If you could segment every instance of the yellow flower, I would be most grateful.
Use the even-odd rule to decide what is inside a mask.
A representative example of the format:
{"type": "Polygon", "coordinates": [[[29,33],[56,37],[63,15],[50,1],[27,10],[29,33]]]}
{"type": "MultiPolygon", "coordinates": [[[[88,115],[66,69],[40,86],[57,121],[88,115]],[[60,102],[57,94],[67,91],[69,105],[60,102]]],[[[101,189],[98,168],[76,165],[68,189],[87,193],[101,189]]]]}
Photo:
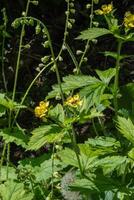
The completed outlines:
{"type": "Polygon", "coordinates": [[[124,22],[124,26],[127,28],[134,28],[134,14],[133,14],[129,11],[125,13],[124,22]]]}
{"type": "Polygon", "coordinates": [[[66,101],[65,100],[65,105],[69,105],[68,106],[76,108],[77,107],[82,105],[82,100],[81,102],[79,94],[77,94],[71,97],[68,97],[66,101]]]}
{"type": "Polygon", "coordinates": [[[34,113],[35,111],[35,116],[41,118],[45,116],[48,111],[49,102],[47,101],[48,102],[41,101],[39,104],[39,106],[35,107],[34,113]]]}
{"type": "Polygon", "coordinates": [[[105,4],[100,7],[102,8],[97,10],[94,12],[98,15],[105,15],[110,13],[113,9],[113,4],[112,3],[107,5],[105,4]]]}

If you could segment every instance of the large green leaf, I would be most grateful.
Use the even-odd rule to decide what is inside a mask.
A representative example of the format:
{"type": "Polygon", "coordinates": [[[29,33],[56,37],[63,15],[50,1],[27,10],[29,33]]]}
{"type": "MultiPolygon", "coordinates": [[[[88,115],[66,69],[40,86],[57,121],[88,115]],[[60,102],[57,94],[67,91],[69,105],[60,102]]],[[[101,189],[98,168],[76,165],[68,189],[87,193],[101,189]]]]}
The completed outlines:
{"type": "Polygon", "coordinates": [[[108,29],[102,28],[90,28],[86,30],[81,32],[81,35],[77,37],[77,39],[88,40],[92,40],[101,36],[108,34],[112,34],[108,29]]]}
{"type": "Polygon", "coordinates": [[[1,129],[0,132],[0,136],[2,136],[6,143],[10,143],[13,142],[18,145],[20,145],[25,148],[27,147],[28,137],[24,132],[24,131],[16,127],[15,128],[11,128],[13,129],[9,128],[1,129]]]}
{"type": "Polygon", "coordinates": [[[116,69],[114,68],[110,68],[104,71],[96,70],[96,72],[101,80],[106,84],[109,84],[110,80],[114,77],[116,73],[116,69]]]}
{"type": "Polygon", "coordinates": [[[57,125],[55,124],[51,124],[53,125],[47,125],[41,126],[37,128],[32,131],[32,135],[31,137],[28,146],[29,144],[29,149],[32,150],[37,150],[43,146],[48,143],[52,143],[61,141],[62,137],[64,136],[63,129],[57,125]]]}
{"type": "MultiPolygon", "coordinates": [[[[76,89],[81,88],[88,85],[93,84],[93,83],[98,81],[98,79],[94,77],[83,75],[70,75],[63,78],[63,83],[61,84],[63,92],[65,93],[76,89]]],[[[47,98],[60,97],[60,91],[59,84],[58,86],[57,84],[53,86],[53,90],[50,92],[48,94],[47,98]]]]}
{"type": "Polygon", "coordinates": [[[63,162],[69,165],[71,165],[77,167],[79,166],[78,163],[76,155],[74,151],[68,148],[65,148],[65,149],[59,152],[58,154],[62,161],[63,162]]]}
{"type": "MultiPolygon", "coordinates": [[[[17,178],[16,170],[12,167],[9,167],[8,170],[8,178],[11,179],[12,179],[16,180],[17,178]]],[[[7,167],[6,166],[2,166],[1,171],[0,181],[2,182],[6,181],[7,177],[7,167]]]]}
{"type": "Polygon", "coordinates": [[[24,189],[24,185],[21,183],[16,182],[12,180],[8,180],[10,181],[5,182],[5,184],[1,184],[0,187],[0,195],[2,198],[2,200],[32,200],[33,198],[33,194],[25,191],[24,189]]]}
{"type": "Polygon", "coordinates": [[[115,150],[115,148],[119,148],[120,146],[120,142],[115,139],[116,138],[108,137],[101,136],[99,137],[93,138],[89,138],[87,142],[86,140],[86,143],[93,147],[100,148],[101,147],[102,148],[109,147],[113,147],[115,150]]]}
{"type": "Polygon", "coordinates": [[[37,182],[44,181],[52,177],[53,173],[53,172],[57,172],[61,170],[65,167],[67,166],[64,164],[59,160],[55,158],[53,162],[52,159],[47,160],[42,163],[38,169],[38,170],[35,171],[35,174],[37,182]]]}
{"type": "Polygon", "coordinates": [[[111,154],[115,152],[117,152],[120,147],[120,143],[113,138],[105,137],[107,138],[102,137],[98,137],[100,138],[90,139],[87,141],[86,140],[86,144],[79,144],[79,146],[81,153],[85,154],[87,157],[91,157],[98,156],[98,157],[104,155],[111,154]]]}
{"type": "Polygon", "coordinates": [[[97,160],[94,164],[95,167],[98,168],[102,168],[103,170],[103,172],[105,175],[110,174],[115,171],[117,171],[118,175],[122,175],[124,174],[126,169],[128,165],[129,163],[130,165],[131,160],[125,156],[107,156],[107,157],[100,159],[97,160]]]}
{"type": "MultiPolygon", "coordinates": [[[[58,154],[63,163],[65,163],[65,164],[77,167],[79,167],[79,165],[76,155],[74,151],[68,148],[65,148],[65,149],[59,152],[58,154]]],[[[90,171],[93,164],[96,160],[97,158],[96,156],[90,157],[85,154],[81,151],[81,147],[80,150],[80,152],[79,156],[82,167],[84,171],[86,171],[90,169],[90,171]]]]}
{"type": "Polygon", "coordinates": [[[83,192],[86,193],[100,193],[105,191],[112,190],[116,189],[120,187],[120,184],[114,180],[110,178],[105,177],[101,175],[97,175],[94,179],[90,180],[86,179],[80,179],[74,180],[76,181],[72,184],[70,186],[72,190],[79,191],[83,193],[83,192]]]}
{"type": "Polygon", "coordinates": [[[118,117],[117,126],[118,129],[121,134],[132,143],[133,143],[134,146],[134,125],[130,119],[129,118],[127,119],[122,117],[118,117]]]}
{"type": "Polygon", "coordinates": [[[55,107],[49,111],[49,117],[56,122],[64,123],[65,116],[63,108],[61,104],[57,104],[56,107],[55,107]]]}
{"type": "Polygon", "coordinates": [[[98,81],[95,82],[95,81],[91,84],[85,87],[80,90],[80,96],[83,97],[87,97],[88,105],[88,107],[90,107],[95,104],[97,105],[100,104],[101,100],[101,96],[102,96],[106,87],[104,83],[98,80],[98,81]]]}

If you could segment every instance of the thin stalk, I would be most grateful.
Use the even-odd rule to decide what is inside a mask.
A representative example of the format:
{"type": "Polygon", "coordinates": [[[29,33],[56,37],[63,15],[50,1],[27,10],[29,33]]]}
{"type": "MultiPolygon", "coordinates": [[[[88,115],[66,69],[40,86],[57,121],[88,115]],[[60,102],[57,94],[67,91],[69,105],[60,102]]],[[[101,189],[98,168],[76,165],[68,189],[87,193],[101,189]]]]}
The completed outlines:
{"type": "MultiPolygon", "coordinates": [[[[54,61],[51,62],[47,65],[42,68],[42,69],[36,76],[32,81],[26,91],[20,103],[21,106],[24,102],[30,90],[36,81],[39,77],[44,71],[46,68],[50,66],[53,62],[54,61]]],[[[12,124],[12,127],[15,122],[18,116],[20,109],[20,107],[17,111],[12,124]]]]}
{"type": "Polygon", "coordinates": [[[79,154],[80,152],[79,153],[79,148],[77,144],[76,138],[75,131],[72,125],[72,135],[70,132],[69,135],[74,149],[74,153],[75,152],[78,163],[79,168],[80,170],[81,176],[85,177],[86,179],[90,180],[90,178],[85,174],[83,169],[82,166],[79,154]]]}
{"type": "MultiPolygon", "coordinates": [[[[19,46],[17,59],[16,68],[14,81],[13,92],[12,97],[12,101],[16,100],[15,99],[16,89],[17,85],[18,75],[20,63],[21,51],[23,39],[25,28],[25,24],[23,24],[22,27],[20,37],[19,46]]],[[[22,18],[26,18],[27,17],[30,1],[30,0],[27,1],[25,16],[22,18]]],[[[12,110],[10,110],[9,115],[9,127],[11,127],[12,110]]]]}
{"type": "Polygon", "coordinates": [[[67,43],[65,43],[65,47],[66,47],[68,52],[70,56],[71,57],[76,69],[77,74],[79,74],[78,62],[77,62],[76,58],[71,49],[67,43]]]}
{"type": "Polygon", "coordinates": [[[22,17],[18,19],[25,19],[23,18],[30,19],[32,18],[35,22],[36,21],[45,29],[45,33],[46,33],[49,44],[52,57],[53,62],[55,69],[57,80],[60,90],[62,102],[64,105],[64,99],[61,83],[60,76],[57,64],[57,60],[54,54],[54,52],[52,44],[50,35],[48,30],[44,23],[37,19],[33,17],[22,17]]]}
{"type": "MultiPolygon", "coordinates": [[[[20,63],[21,51],[23,39],[25,28],[25,24],[23,24],[22,27],[20,36],[19,47],[17,59],[15,74],[14,83],[13,89],[12,100],[13,102],[15,99],[16,89],[17,85],[18,75],[20,63]]],[[[8,143],[7,148],[7,170],[6,177],[8,180],[8,170],[10,159],[10,143],[8,143]]],[[[9,112],[8,127],[11,128],[12,112],[11,108],[9,112]]],[[[26,18],[26,15],[27,17],[30,1],[30,0],[27,1],[27,2],[25,14],[24,18],[26,18]]]]}
{"type": "Polygon", "coordinates": [[[0,183],[1,181],[1,172],[4,159],[4,158],[6,151],[6,146],[7,146],[5,142],[4,145],[1,157],[0,164],[0,183]]]}
{"type": "MultiPolygon", "coordinates": [[[[79,73],[82,71],[80,69],[83,62],[83,60],[88,50],[89,46],[90,40],[87,40],[87,42],[85,46],[85,48],[80,60],[78,68],[79,68],[79,73]]],[[[94,14],[93,16],[94,6],[94,1],[92,0],[91,5],[91,10],[90,19],[90,23],[89,28],[92,28],[93,18],[94,14]]]]}
{"type": "MultiPolygon", "coordinates": [[[[24,33],[25,29],[25,23],[24,25],[23,23],[22,28],[20,36],[20,39],[18,53],[17,61],[15,74],[14,83],[13,92],[12,99],[14,102],[16,91],[18,77],[18,73],[20,64],[21,51],[23,40],[24,33]]],[[[27,16],[30,2],[30,0],[28,0],[27,3],[26,10],[24,18],[28,17],[27,16]]]]}
{"type": "Polygon", "coordinates": [[[8,180],[9,169],[10,155],[10,143],[8,143],[7,146],[7,159],[6,160],[7,162],[6,165],[7,163],[6,168],[6,180],[8,180]]]}
{"type": "Polygon", "coordinates": [[[52,153],[52,170],[51,183],[51,198],[53,198],[54,184],[54,156],[55,144],[53,144],[52,153]]]}
{"type": "Polygon", "coordinates": [[[5,74],[4,65],[4,60],[5,54],[4,56],[5,52],[5,40],[6,36],[5,35],[7,27],[7,20],[5,8],[1,11],[3,11],[4,27],[3,32],[2,37],[3,35],[2,46],[1,60],[2,58],[1,63],[2,61],[1,65],[2,63],[2,75],[4,87],[6,92],[7,92],[7,86],[5,74]]]}
{"type": "Polygon", "coordinates": [[[67,1],[67,5],[66,18],[65,27],[64,31],[64,35],[63,40],[60,51],[59,52],[57,57],[61,57],[60,56],[62,52],[66,42],[67,35],[68,31],[67,33],[68,26],[69,14],[70,14],[69,11],[69,6],[70,0],[67,1]]]}
{"type": "MultiPolygon", "coordinates": [[[[24,102],[30,90],[34,84],[35,82],[38,78],[43,72],[44,70],[56,61],[58,60],[62,52],[63,48],[64,44],[65,45],[67,34],[65,34],[67,31],[67,25],[69,17],[69,0],[67,6],[67,11],[65,27],[64,36],[62,46],[57,56],[54,60],[55,61],[50,62],[48,65],[44,66],[40,72],[38,73],[29,86],[26,91],[20,103],[21,106],[24,102]]],[[[20,109],[19,108],[14,118],[13,124],[14,124],[17,117],[19,113],[20,109]]],[[[32,17],[33,20],[38,21],[44,28],[44,25],[41,21],[37,19],[32,17]]],[[[64,98],[65,97],[62,97],[62,102],[64,98]]],[[[28,19],[30,19],[30,17],[26,17],[28,19]]],[[[19,19],[23,18],[22,19],[25,17],[23,17],[20,18],[19,19]]],[[[60,80],[59,82],[61,82],[60,80]]],[[[58,76],[59,78],[59,75],[58,76]]]]}
{"type": "Polygon", "coordinates": [[[92,119],[93,128],[95,133],[98,138],[99,134],[95,126],[94,119],[92,119]]]}
{"type": "Polygon", "coordinates": [[[118,40],[117,52],[116,67],[116,72],[114,82],[114,100],[113,98],[114,103],[115,115],[117,118],[118,108],[118,99],[117,95],[118,97],[119,82],[119,77],[120,63],[120,56],[122,45],[123,42],[120,40],[118,40]]]}
{"type": "Polygon", "coordinates": [[[48,39],[50,47],[51,53],[55,68],[56,75],[58,83],[60,89],[60,93],[63,105],[64,105],[64,97],[62,88],[61,83],[60,75],[59,72],[58,67],[54,53],[51,40],[49,33],[46,27],[45,27],[48,39]]]}
{"type": "Polygon", "coordinates": [[[79,148],[77,144],[75,133],[75,131],[72,125],[72,135],[70,132],[70,136],[74,150],[74,151],[76,155],[79,167],[81,175],[83,176],[83,174],[84,176],[83,171],[80,159],[79,154],[79,148]]]}
{"type": "Polygon", "coordinates": [[[100,125],[104,136],[106,136],[105,126],[104,125],[100,117],[98,117],[98,121],[100,125]]]}

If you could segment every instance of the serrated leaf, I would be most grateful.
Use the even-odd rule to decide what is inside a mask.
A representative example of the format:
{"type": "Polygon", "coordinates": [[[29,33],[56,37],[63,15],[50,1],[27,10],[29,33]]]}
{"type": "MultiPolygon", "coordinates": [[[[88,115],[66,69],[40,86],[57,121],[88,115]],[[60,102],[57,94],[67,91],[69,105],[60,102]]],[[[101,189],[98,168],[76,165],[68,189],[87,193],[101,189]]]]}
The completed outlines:
{"type": "Polygon", "coordinates": [[[106,147],[110,147],[119,148],[120,146],[120,142],[118,141],[114,138],[110,137],[105,137],[101,136],[96,138],[92,139],[94,138],[89,138],[88,141],[85,142],[93,147],[99,148],[99,147],[103,148],[106,147]]]}
{"type": "Polygon", "coordinates": [[[43,146],[48,143],[52,143],[61,141],[61,140],[64,135],[63,131],[62,131],[63,129],[57,125],[55,124],[51,124],[53,125],[47,125],[41,126],[37,128],[32,131],[32,135],[31,137],[28,145],[30,150],[37,150],[43,146]]]}
{"type": "Polygon", "coordinates": [[[129,118],[127,119],[122,117],[118,117],[117,126],[118,129],[121,134],[132,143],[133,143],[134,146],[134,125],[130,119],[129,118]]]}
{"type": "Polygon", "coordinates": [[[40,166],[40,167],[35,173],[37,174],[35,174],[37,178],[37,182],[44,181],[52,177],[53,170],[55,172],[57,172],[61,170],[65,167],[67,166],[60,161],[61,160],[55,159],[54,158],[54,162],[52,165],[53,160],[52,162],[52,159],[51,159],[44,161],[40,166]]]}
{"type": "Polygon", "coordinates": [[[93,83],[88,86],[85,87],[80,90],[80,95],[81,97],[85,97],[87,98],[89,107],[90,107],[95,104],[97,105],[100,104],[101,100],[101,97],[104,92],[104,91],[106,87],[104,83],[98,80],[99,81],[97,81],[93,83]]]}
{"type": "Polygon", "coordinates": [[[19,161],[19,164],[23,166],[30,165],[33,167],[40,166],[40,164],[44,162],[44,161],[49,159],[50,158],[50,154],[48,153],[46,154],[44,154],[40,156],[37,156],[33,158],[26,158],[22,160],[19,161]]]}
{"type": "Polygon", "coordinates": [[[26,106],[20,104],[13,101],[5,96],[5,94],[0,93],[0,105],[3,106],[8,109],[13,110],[21,108],[26,108],[26,106]]]}
{"type": "Polygon", "coordinates": [[[27,148],[28,137],[25,135],[24,131],[17,128],[11,128],[13,129],[9,128],[4,128],[6,129],[1,129],[0,131],[0,135],[6,143],[11,143],[13,142],[17,145],[19,145],[25,148],[27,148]]]}
{"type": "Polygon", "coordinates": [[[49,111],[49,117],[53,120],[57,122],[64,123],[65,116],[63,108],[61,104],[57,104],[56,107],[55,107],[49,111]]]}
{"type": "MultiPolygon", "coordinates": [[[[0,181],[2,182],[6,181],[7,177],[7,167],[6,166],[2,166],[1,171],[0,181]]],[[[17,179],[17,176],[16,171],[13,167],[9,167],[8,172],[8,178],[11,179],[15,179],[13,180],[17,179]]]]}
{"type": "Polygon", "coordinates": [[[116,73],[116,69],[114,68],[110,68],[104,71],[96,70],[96,72],[99,77],[102,81],[103,82],[106,84],[109,84],[110,80],[114,77],[116,73]]]}
{"type": "Polygon", "coordinates": [[[126,168],[131,161],[125,156],[107,156],[107,157],[97,160],[94,164],[96,168],[102,168],[103,170],[103,172],[105,175],[110,174],[115,171],[117,171],[119,176],[120,175],[121,175],[125,173],[126,168]]]}
{"type": "Polygon", "coordinates": [[[67,163],[65,164],[71,165],[77,167],[79,166],[78,163],[75,152],[72,150],[68,148],[65,148],[65,149],[59,152],[58,151],[58,156],[61,158],[62,162],[67,163]]]}
{"type": "MultiPolygon", "coordinates": [[[[65,148],[65,149],[59,152],[58,151],[58,155],[62,161],[64,163],[68,165],[69,165],[79,168],[79,164],[75,153],[74,151],[68,148],[65,148]]],[[[90,169],[91,171],[91,168],[94,162],[95,162],[97,158],[96,156],[90,157],[85,154],[81,151],[81,147],[80,149],[80,152],[79,157],[83,171],[89,170],[90,169]]]]}
{"type": "Polygon", "coordinates": [[[121,55],[119,56],[117,52],[105,51],[104,54],[106,57],[109,56],[115,59],[117,59],[118,56],[120,61],[121,60],[122,60],[126,58],[133,57],[134,57],[134,55],[121,55]]]}
{"type": "Polygon", "coordinates": [[[74,183],[70,185],[70,187],[73,191],[76,190],[74,191],[79,191],[83,193],[83,192],[86,193],[99,193],[110,190],[116,189],[120,187],[120,184],[114,180],[110,178],[102,176],[103,175],[98,175],[93,179],[92,180],[92,181],[88,179],[79,179],[75,180],[75,182],[74,183]]]}
{"type": "Polygon", "coordinates": [[[3,200],[32,200],[33,198],[33,194],[29,192],[26,192],[24,189],[24,185],[21,183],[16,182],[12,180],[8,180],[10,181],[5,182],[5,184],[1,184],[0,187],[0,196],[1,196],[3,200]]]}
{"type": "Polygon", "coordinates": [[[133,148],[128,152],[128,156],[132,159],[134,160],[134,148],[133,148]]]}
{"type": "MultiPolygon", "coordinates": [[[[63,78],[63,83],[61,84],[62,90],[65,93],[76,89],[81,88],[88,85],[92,84],[98,80],[99,79],[97,79],[94,77],[83,75],[70,75],[63,78]]],[[[55,85],[51,87],[54,89],[52,91],[48,93],[47,99],[52,98],[58,96],[59,98],[60,94],[60,89],[58,84],[55,85]]]]}
{"type": "Polygon", "coordinates": [[[112,34],[108,29],[102,28],[91,28],[87,30],[81,32],[81,35],[76,38],[77,39],[88,40],[92,40],[101,36],[108,34],[112,34]]]}

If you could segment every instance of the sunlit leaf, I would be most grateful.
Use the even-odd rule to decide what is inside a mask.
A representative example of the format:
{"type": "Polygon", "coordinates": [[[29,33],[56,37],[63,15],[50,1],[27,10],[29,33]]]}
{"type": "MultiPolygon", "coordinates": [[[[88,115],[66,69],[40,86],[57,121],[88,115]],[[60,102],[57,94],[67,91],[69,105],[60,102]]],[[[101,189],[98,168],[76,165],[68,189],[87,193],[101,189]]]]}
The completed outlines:
{"type": "Polygon", "coordinates": [[[61,140],[64,135],[63,130],[62,132],[62,128],[55,124],[51,124],[53,125],[47,125],[41,126],[37,128],[32,131],[32,135],[31,137],[28,145],[30,150],[36,150],[40,148],[46,144],[48,143],[52,143],[61,141],[61,140]]]}
{"type": "Polygon", "coordinates": [[[81,35],[76,38],[77,39],[88,40],[92,40],[101,36],[108,34],[112,34],[108,29],[102,28],[88,28],[90,29],[81,32],[81,35]]]}
{"type": "Polygon", "coordinates": [[[129,118],[127,119],[122,117],[118,117],[117,126],[118,129],[121,134],[132,143],[133,143],[134,146],[134,125],[130,119],[129,118]]]}
{"type": "Polygon", "coordinates": [[[1,196],[3,200],[32,200],[33,198],[33,194],[24,190],[24,186],[23,183],[19,183],[12,180],[8,180],[10,181],[5,182],[5,184],[1,184],[0,187],[0,196],[1,196]]]}
{"type": "Polygon", "coordinates": [[[25,148],[27,147],[28,137],[24,132],[25,131],[18,129],[20,128],[15,127],[17,128],[11,128],[13,129],[9,128],[1,129],[0,131],[0,135],[6,143],[11,143],[13,142],[17,145],[19,145],[25,148]]]}

